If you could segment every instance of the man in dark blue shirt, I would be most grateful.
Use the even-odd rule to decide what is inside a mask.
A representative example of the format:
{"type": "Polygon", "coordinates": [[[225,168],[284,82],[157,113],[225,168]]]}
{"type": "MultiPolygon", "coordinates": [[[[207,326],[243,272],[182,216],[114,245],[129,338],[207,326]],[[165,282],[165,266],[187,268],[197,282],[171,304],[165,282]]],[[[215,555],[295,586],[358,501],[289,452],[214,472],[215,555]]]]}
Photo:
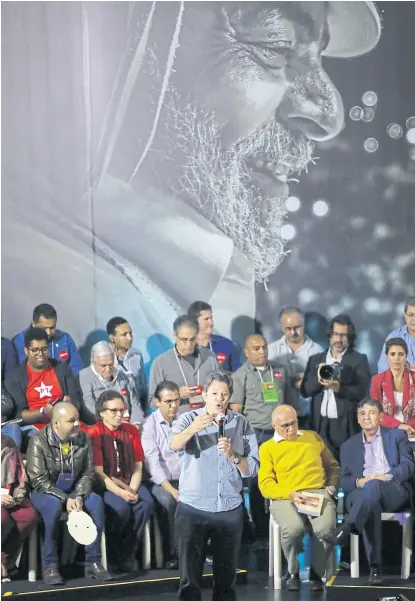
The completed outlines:
{"type": "MultiPolygon", "coordinates": [[[[60,362],[67,362],[71,368],[75,376],[83,367],[82,361],[74,341],[69,334],[56,328],[57,320],[57,313],[53,306],[43,303],[34,308],[31,327],[39,327],[44,329],[48,336],[49,357],[60,362]]],[[[17,352],[19,362],[25,361],[26,357],[24,350],[24,335],[28,328],[16,334],[12,340],[17,352]]]]}
{"type": "Polygon", "coordinates": [[[220,367],[222,369],[232,372],[236,371],[241,366],[240,355],[240,351],[236,344],[231,340],[225,337],[219,335],[213,334],[213,325],[212,306],[203,301],[196,301],[188,307],[187,314],[198,321],[199,327],[199,332],[197,338],[197,343],[199,347],[206,348],[215,353],[220,367]]]}

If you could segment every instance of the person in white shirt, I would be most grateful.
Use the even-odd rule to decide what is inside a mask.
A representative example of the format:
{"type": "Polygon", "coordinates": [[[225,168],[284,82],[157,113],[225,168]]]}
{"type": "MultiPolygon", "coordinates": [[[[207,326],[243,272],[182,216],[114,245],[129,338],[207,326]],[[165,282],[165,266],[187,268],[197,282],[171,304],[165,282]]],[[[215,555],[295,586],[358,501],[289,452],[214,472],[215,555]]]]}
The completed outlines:
{"type": "Polygon", "coordinates": [[[135,387],[137,397],[144,413],[148,413],[148,393],[146,375],[142,353],[137,349],[132,346],[133,342],[133,334],[131,326],[125,318],[117,316],[110,319],[107,324],[106,328],[108,336],[112,344],[115,356],[115,366],[127,375],[131,382],[135,387]]]}
{"type": "Polygon", "coordinates": [[[279,316],[281,327],[284,334],[281,338],[269,344],[268,349],[268,353],[270,361],[278,360],[278,363],[284,366],[288,375],[287,398],[286,402],[295,408],[301,429],[306,427],[309,418],[311,398],[304,398],[299,391],[301,385],[308,359],[312,356],[323,351],[321,345],[315,342],[308,336],[304,333],[304,315],[299,307],[289,306],[281,310],[279,316]]]}

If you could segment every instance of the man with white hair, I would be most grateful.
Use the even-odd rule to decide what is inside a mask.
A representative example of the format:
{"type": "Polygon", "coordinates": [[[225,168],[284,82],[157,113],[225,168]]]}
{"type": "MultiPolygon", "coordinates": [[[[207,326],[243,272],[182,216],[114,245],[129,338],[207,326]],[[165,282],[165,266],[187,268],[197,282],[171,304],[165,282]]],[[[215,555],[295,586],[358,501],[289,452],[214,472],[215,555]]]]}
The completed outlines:
{"type": "Polygon", "coordinates": [[[91,350],[91,362],[90,366],[80,371],[79,376],[79,383],[83,394],[84,406],[81,416],[84,421],[89,424],[94,424],[97,420],[95,405],[97,400],[104,391],[115,390],[123,395],[126,404],[125,421],[129,421],[138,426],[144,422],[144,414],[136,392],[134,382],[130,380],[126,374],[115,366],[114,361],[114,352],[112,347],[108,342],[102,341],[95,344],[91,350]]]}

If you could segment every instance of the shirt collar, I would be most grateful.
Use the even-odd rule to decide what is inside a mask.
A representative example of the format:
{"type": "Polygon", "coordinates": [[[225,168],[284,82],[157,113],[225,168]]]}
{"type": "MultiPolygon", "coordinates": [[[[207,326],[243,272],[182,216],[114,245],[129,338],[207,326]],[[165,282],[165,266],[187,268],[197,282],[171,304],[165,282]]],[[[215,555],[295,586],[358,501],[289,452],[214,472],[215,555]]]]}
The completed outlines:
{"type": "MultiPolygon", "coordinates": [[[[158,408],[155,412],[155,417],[156,421],[160,424],[168,424],[168,422],[162,415],[160,410],[158,408]]],[[[177,414],[173,421],[177,420],[177,414]]]]}
{"type": "Polygon", "coordinates": [[[336,362],[341,362],[341,361],[345,354],[348,350],[349,347],[345,347],[347,348],[336,358],[334,358],[331,351],[331,347],[329,347],[327,354],[327,356],[329,356],[336,362]]]}
{"type": "MultiPolygon", "coordinates": [[[[273,437],[276,443],[280,442],[284,440],[286,440],[282,437],[275,431],[274,433],[274,437],[273,437]]],[[[299,430],[298,429],[297,436],[300,436],[304,434],[299,430]]]]}
{"type": "Polygon", "coordinates": [[[364,431],[362,431],[362,436],[364,445],[365,444],[370,444],[377,440],[379,438],[380,434],[380,426],[379,426],[377,431],[372,439],[373,440],[368,441],[365,435],[364,431]]]}

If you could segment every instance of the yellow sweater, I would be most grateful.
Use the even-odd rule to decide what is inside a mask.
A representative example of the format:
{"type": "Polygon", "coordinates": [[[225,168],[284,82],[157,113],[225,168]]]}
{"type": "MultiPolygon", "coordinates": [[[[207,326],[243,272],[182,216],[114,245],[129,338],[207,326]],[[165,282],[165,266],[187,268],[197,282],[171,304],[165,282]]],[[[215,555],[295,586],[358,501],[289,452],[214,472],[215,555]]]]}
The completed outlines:
{"type": "Polygon", "coordinates": [[[308,489],[316,489],[331,485],[338,486],[340,473],[339,465],[325,445],[323,441],[314,431],[303,431],[294,441],[283,440],[277,443],[274,438],[261,445],[259,451],[260,465],[258,479],[260,491],[265,498],[274,499],[289,499],[291,492],[308,489]]]}

